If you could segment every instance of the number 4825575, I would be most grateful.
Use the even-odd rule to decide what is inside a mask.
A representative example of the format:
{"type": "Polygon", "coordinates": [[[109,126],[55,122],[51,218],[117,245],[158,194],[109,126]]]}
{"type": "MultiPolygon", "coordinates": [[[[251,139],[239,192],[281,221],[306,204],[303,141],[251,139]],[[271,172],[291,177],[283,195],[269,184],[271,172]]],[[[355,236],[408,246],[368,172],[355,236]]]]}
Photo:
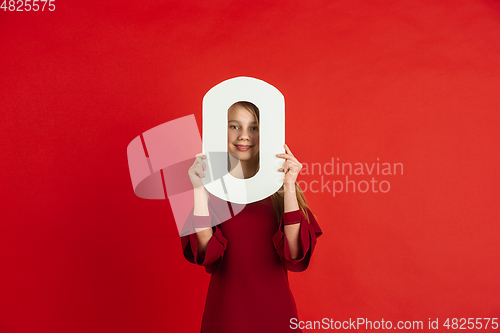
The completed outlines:
{"type": "Polygon", "coordinates": [[[8,0],[10,1],[4,0],[0,8],[6,11],[44,11],[46,7],[50,11],[55,11],[55,0],[8,0]]]}

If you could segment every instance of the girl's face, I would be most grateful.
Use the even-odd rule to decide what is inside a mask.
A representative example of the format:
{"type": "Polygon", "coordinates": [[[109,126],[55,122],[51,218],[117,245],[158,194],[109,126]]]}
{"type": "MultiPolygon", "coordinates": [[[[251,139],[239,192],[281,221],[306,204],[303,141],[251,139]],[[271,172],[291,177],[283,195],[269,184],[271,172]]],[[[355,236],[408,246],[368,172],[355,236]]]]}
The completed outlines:
{"type": "Polygon", "coordinates": [[[259,129],[256,120],[253,115],[242,106],[237,106],[228,110],[228,152],[231,153],[236,154],[241,161],[247,161],[257,157],[259,152],[259,129]]]}

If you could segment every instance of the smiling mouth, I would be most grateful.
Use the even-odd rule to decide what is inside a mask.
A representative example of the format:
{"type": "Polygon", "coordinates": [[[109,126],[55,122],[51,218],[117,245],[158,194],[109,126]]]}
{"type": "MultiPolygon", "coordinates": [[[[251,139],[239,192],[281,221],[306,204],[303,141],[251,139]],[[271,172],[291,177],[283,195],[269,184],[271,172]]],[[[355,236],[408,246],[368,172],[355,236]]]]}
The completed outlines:
{"type": "Polygon", "coordinates": [[[240,151],[245,151],[251,148],[252,147],[254,146],[248,145],[235,145],[236,148],[240,151]]]}

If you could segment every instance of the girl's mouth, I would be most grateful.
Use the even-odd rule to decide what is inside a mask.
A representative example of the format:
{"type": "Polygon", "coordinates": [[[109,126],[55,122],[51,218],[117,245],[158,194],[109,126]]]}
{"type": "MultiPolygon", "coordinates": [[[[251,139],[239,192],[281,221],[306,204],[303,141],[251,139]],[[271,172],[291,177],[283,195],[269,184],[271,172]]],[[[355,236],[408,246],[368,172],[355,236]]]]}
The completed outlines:
{"type": "Polygon", "coordinates": [[[235,145],[236,148],[240,151],[245,151],[249,150],[252,146],[248,145],[235,145]]]}

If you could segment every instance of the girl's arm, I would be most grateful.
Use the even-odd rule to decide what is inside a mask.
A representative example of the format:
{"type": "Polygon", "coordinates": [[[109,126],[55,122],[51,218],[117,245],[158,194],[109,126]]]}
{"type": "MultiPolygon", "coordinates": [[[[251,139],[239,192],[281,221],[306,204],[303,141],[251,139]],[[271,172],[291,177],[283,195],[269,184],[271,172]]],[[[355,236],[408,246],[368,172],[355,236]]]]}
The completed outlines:
{"type": "MultiPolygon", "coordinates": [[[[206,165],[204,161],[207,157],[202,153],[196,155],[195,161],[188,171],[189,176],[194,189],[194,205],[193,216],[209,216],[208,199],[208,194],[203,184],[202,180],[205,176],[206,165]]],[[[205,228],[196,228],[194,229],[197,242],[198,242],[198,255],[203,258],[207,248],[208,243],[213,233],[213,228],[207,227],[205,228]]]]}
{"type": "Polygon", "coordinates": [[[184,236],[180,237],[184,256],[189,262],[204,266],[208,273],[212,273],[220,266],[227,244],[227,240],[217,226],[220,222],[214,213],[213,208],[208,201],[209,197],[208,193],[203,185],[202,178],[205,177],[206,164],[203,160],[207,158],[203,153],[196,155],[195,161],[188,172],[191,181],[194,189],[194,206],[192,210],[189,214],[184,225],[183,232],[184,236]],[[215,223],[215,227],[210,227],[215,223]]]}
{"type": "Polygon", "coordinates": [[[217,226],[220,222],[212,206],[208,200],[209,196],[204,187],[200,185],[200,189],[195,188],[194,193],[195,203],[184,224],[183,231],[184,236],[181,237],[181,244],[184,257],[190,262],[199,265],[204,266],[207,273],[212,273],[220,266],[227,244],[227,240],[222,233],[219,227],[217,226]]]}
{"type": "MultiPolygon", "coordinates": [[[[279,171],[285,172],[285,179],[283,187],[284,189],[284,213],[300,210],[296,195],[295,188],[295,183],[298,175],[302,167],[302,165],[292,153],[288,146],[285,143],[284,147],[286,152],[285,154],[277,154],[277,156],[286,159],[286,161],[283,166],[279,171]]],[[[301,256],[302,256],[299,239],[300,229],[300,223],[288,225],[284,225],[284,234],[289,245],[290,255],[293,261],[301,256]]]]}
{"type": "MultiPolygon", "coordinates": [[[[299,240],[300,226],[301,226],[300,222],[295,224],[287,225],[284,226],[284,233],[286,238],[289,245],[290,253],[292,260],[298,259],[301,255],[301,250],[299,240]]],[[[296,195],[295,188],[295,183],[284,183],[284,213],[299,210],[299,207],[296,195]]]]}
{"type": "Polygon", "coordinates": [[[309,208],[303,213],[300,209],[296,194],[296,179],[302,168],[302,165],[292,153],[286,144],[285,146],[286,154],[277,154],[277,157],[287,159],[282,167],[278,170],[285,173],[283,185],[284,195],[284,211],[280,226],[273,238],[273,244],[278,254],[283,260],[285,266],[289,271],[300,272],[305,270],[308,266],[318,238],[323,233],[309,208]]]}
{"type": "MultiPolygon", "coordinates": [[[[194,208],[193,215],[198,216],[209,216],[208,201],[208,194],[203,185],[194,189],[194,208]]],[[[202,258],[206,251],[209,242],[213,234],[213,231],[211,227],[204,228],[195,228],[196,234],[196,238],[198,242],[198,253],[202,258]]]]}

